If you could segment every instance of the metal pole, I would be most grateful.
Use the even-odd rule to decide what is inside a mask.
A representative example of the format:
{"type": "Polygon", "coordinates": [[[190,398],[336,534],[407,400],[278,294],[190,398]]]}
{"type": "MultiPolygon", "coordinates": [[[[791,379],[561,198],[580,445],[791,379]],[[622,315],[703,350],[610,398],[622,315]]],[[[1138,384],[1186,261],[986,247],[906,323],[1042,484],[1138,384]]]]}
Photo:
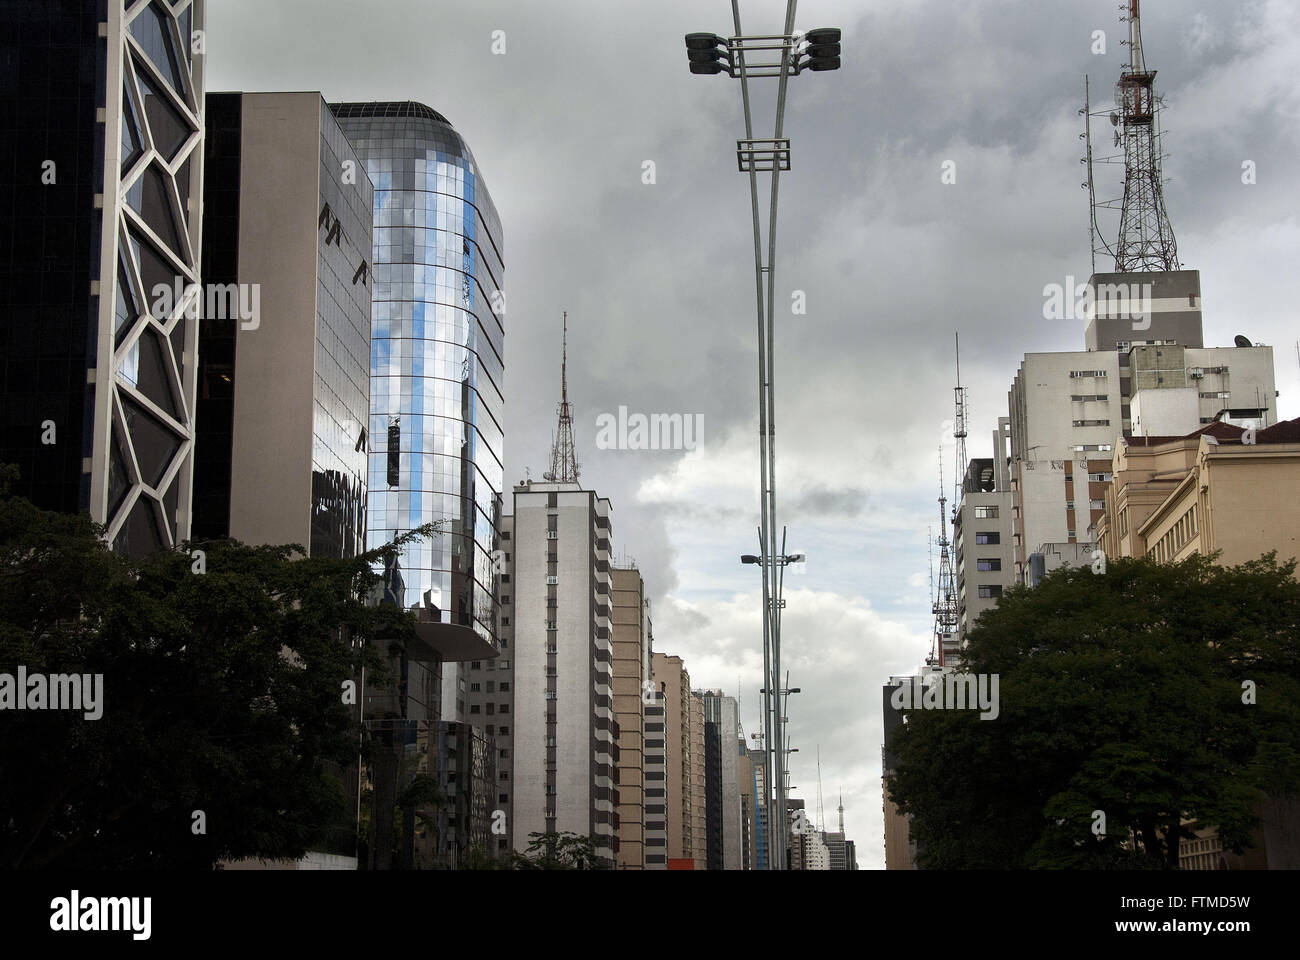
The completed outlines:
{"type": "MultiPolygon", "coordinates": [[[[765,320],[760,220],[759,216],[757,175],[752,163],[749,172],[754,239],[756,299],[757,303],[759,407],[760,467],[760,554],[762,574],[764,666],[764,752],[767,769],[763,802],[767,818],[770,838],[775,839],[774,814],[772,799],[773,749],[771,659],[771,626],[769,604],[770,595],[767,562],[769,555],[769,519],[767,505],[768,452],[767,441],[767,410],[765,377],[767,365],[764,324],[765,320]]],[[[745,54],[742,49],[738,55],[747,141],[754,138],[745,54]]],[[[733,21],[737,36],[743,36],[738,0],[732,0],[733,21]]],[[[775,869],[776,856],[773,843],[769,842],[769,868],[775,869]]]]}
{"type": "MultiPolygon", "coordinates": [[[[767,317],[767,366],[768,486],[770,537],[774,548],[776,523],[775,464],[774,341],[774,275],[780,163],[774,161],[772,171],[769,234],[767,317]]],[[[786,795],[784,779],[785,759],[783,752],[783,721],[778,700],[778,715],[774,718],[778,747],[777,814],[780,819],[779,832],[779,852],[783,870],[788,847],[788,824],[786,820],[786,795]]],[[[788,44],[782,52],[778,91],[774,138],[781,139],[790,63],[790,49],[788,44]]],[[[778,604],[773,604],[772,675],[778,690],[780,681],[780,622],[778,604]]],[[[790,36],[794,28],[796,0],[787,0],[784,34],[790,36]]],[[[770,560],[775,576],[778,558],[773,555],[770,560]]],[[[783,542],[781,560],[785,555],[783,542]]]]}

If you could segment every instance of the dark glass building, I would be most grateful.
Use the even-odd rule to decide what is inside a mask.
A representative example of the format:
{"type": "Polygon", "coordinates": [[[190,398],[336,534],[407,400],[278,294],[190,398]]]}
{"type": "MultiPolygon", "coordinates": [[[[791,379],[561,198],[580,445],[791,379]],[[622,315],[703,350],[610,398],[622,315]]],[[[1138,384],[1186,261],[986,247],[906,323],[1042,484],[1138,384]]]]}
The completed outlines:
{"type": "Polygon", "coordinates": [[[502,237],[500,222],[471,151],[447,120],[429,107],[413,102],[341,103],[331,107],[374,184],[373,321],[370,361],[370,447],[367,519],[369,547],[430,521],[448,520],[443,535],[408,547],[401,559],[405,606],[434,605],[442,622],[472,628],[483,640],[494,643],[496,617],[492,552],[498,546],[503,484],[503,371],[504,323],[502,237]]]}
{"type": "Polygon", "coordinates": [[[192,37],[203,27],[203,0],[44,0],[0,4],[0,133],[7,147],[0,171],[0,329],[2,338],[0,462],[17,464],[22,474],[16,490],[45,508],[85,512],[106,525],[113,548],[136,555],[188,538],[194,441],[196,313],[200,232],[202,56],[192,55],[192,37]]]}

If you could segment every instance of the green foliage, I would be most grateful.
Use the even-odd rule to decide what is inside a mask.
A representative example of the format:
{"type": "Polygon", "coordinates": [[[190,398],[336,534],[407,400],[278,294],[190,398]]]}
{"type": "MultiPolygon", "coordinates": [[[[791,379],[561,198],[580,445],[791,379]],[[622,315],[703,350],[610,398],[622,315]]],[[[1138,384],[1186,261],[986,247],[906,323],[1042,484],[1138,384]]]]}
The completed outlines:
{"type": "Polygon", "coordinates": [[[11,868],[208,868],[221,858],[299,858],[328,826],[351,821],[351,801],[344,797],[338,767],[356,764],[358,734],[353,707],[343,704],[343,687],[365,662],[368,673],[382,679],[385,665],[371,648],[378,636],[398,648],[414,634],[410,616],[392,606],[370,606],[365,600],[378,579],[371,569],[405,542],[433,532],[424,527],[379,550],[348,560],[304,558],[301,546],[251,547],[232,541],[194,544],[133,561],[110,552],[89,517],[46,512],[7,494],[7,483],[0,484],[0,671],[103,674],[103,716],[92,721],[73,711],[6,712],[0,721],[0,866],[11,868]],[[206,573],[194,573],[191,547],[206,553],[206,573]],[[192,812],[206,814],[206,835],[192,833],[192,812]]]}
{"type": "Polygon", "coordinates": [[[524,855],[514,854],[514,869],[571,870],[605,869],[606,865],[595,853],[594,838],[567,832],[552,832],[530,832],[530,842],[524,855]]]}
{"type": "Polygon", "coordinates": [[[1273,555],[1229,569],[1197,555],[1177,564],[1112,558],[1104,575],[1094,576],[1088,568],[1055,570],[1036,589],[1013,588],[971,631],[964,670],[1000,676],[1000,717],[990,721],[968,711],[910,709],[895,743],[899,764],[890,795],[911,816],[920,865],[927,868],[1175,868],[1183,819],[1218,826],[1226,848],[1242,852],[1257,822],[1253,807],[1264,794],[1291,795],[1300,787],[1300,588],[1294,577],[1295,561],[1280,566],[1273,555]],[[1093,835],[1094,810],[1105,814],[1105,836],[1093,835]],[[1245,680],[1255,684],[1257,703],[1242,703],[1245,680]]]}

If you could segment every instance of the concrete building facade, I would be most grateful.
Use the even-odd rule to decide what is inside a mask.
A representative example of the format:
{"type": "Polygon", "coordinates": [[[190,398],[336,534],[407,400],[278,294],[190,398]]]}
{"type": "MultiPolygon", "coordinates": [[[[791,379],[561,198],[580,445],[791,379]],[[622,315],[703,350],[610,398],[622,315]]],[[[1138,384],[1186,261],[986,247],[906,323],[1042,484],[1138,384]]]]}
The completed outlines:
{"type": "Polygon", "coordinates": [[[618,727],[613,710],[609,501],[574,483],[528,483],[515,486],[510,570],[514,625],[512,648],[512,706],[513,843],[516,850],[525,850],[531,833],[568,832],[593,838],[597,855],[613,867],[618,858],[618,727]]]}
{"type": "Polygon", "coordinates": [[[1012,528],[1013,501],[1010,479],[1009,418],[999,418],[999,429],[994,434],[994,458],[976,458],[969,463],[962,487],[961,498],[954,511],[953,552],[958,604],[958,636],[963,647],[967,632],[974,626],[983,612],[995,605],[1008,584],[1014,567],[1012,528]]]}

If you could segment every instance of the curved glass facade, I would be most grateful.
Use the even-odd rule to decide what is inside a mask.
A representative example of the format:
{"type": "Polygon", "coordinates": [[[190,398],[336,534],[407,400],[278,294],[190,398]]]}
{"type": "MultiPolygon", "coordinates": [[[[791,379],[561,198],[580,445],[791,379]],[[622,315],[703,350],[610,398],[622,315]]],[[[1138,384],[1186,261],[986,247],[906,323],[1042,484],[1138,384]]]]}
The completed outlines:
{"type": "Polygon", "coordinates": [[[444,535],[408,547],[400,559],[405,607],[419,603],[427,590],[447,622],[471,626],[487,639],[495,636],[493,553],[500,525],[503,478],[503,310],[493,310],[504,281],[500,221],[468,147],[443,116],[419,103],[338,103],[331,108],[375,186],[367,544],[371,549],[420,524],[446,519],[444,535]]]}

